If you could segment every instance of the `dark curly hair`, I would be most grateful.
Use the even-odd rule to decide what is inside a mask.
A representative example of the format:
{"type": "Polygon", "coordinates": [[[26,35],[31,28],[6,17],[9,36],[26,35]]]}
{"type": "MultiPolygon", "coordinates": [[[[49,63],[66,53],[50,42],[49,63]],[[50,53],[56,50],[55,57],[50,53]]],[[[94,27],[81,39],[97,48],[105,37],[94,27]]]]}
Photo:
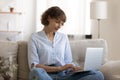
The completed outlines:
{"type": "Polygon", "coordinates": [[[54,19],[59,19],[64,22],[66,21],[66,16],[63,10],[62,10],[58,7],[56,6],[54,6],[49,8],[42,14],[41,23],[46,26],[47,25],[49,24],[49,21],[47,20],[49,16],[50,17],[54,19]]]}

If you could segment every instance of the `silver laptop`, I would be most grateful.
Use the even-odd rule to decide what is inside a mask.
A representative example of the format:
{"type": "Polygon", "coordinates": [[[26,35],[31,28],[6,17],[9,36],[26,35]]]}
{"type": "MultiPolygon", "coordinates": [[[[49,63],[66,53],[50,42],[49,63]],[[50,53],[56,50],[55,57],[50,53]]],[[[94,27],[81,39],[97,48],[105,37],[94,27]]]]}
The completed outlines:
{"type": "Polygon", "coordinates": [[[85,61],[83,70],[71,72],[73,73],[86,71],[93,70],[99,70],[101,67],[102,63],[103,49],[104,48],[94,48],[88,47],[90,48],[86,48],[86,50],[85,61]]]}
{"type": "Polygon", "coordinates": [[[93,70],[99,70],[101,67],[102,63],[103,49],[104,48],[87,48],[86,51],[85,61],[84,66],[84,71],[93,70]]]}

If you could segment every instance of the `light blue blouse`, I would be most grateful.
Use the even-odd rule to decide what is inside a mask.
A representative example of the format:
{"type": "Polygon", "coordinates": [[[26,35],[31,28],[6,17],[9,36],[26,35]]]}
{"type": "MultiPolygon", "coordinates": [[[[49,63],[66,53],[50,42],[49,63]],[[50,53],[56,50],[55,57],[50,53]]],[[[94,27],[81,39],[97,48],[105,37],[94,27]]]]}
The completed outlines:
{"type": "Polygon", "coordinates": [[[38,64],[50,65],[53,64],[57,66],[62,66],[69,63],[72,63],[72,57],[71,50],[69,42],[67,35],[64,34],[59,32],[56,32],[52,43],[47,37],[44,31],[39,31],[41,32],[33,33],[28,44],[28,60],[29,66],[31,69],[31,64],[34,63],[35,65],[38,64]]]}

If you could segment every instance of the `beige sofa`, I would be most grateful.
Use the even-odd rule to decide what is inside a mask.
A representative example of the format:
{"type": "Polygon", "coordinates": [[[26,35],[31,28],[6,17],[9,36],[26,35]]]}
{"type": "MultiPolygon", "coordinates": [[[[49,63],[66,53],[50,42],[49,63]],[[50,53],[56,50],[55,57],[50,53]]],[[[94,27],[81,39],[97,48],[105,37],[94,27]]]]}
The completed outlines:
{"type": "MultiPolygon", "coordinates": [[[[108,61],[107,58],[108,53],[107,42],[105,40],[101,39],[90,39],[86,40],[70,40],[71,50],[72,48],[73,57],[74,61],[76,61],[81,65],[83,65],[84,61],[86,47],[102,47],[104,48],[102,66],[101,71],[103,72],[105,79],[106,80],[120,80],[120,61],[108,61]]],[[[25,41],[20,41],[16,43],[13,44],[18,44],[17,54],[18,68],[18,75],[17,73],[18,79],[16,80],[28,80],[29,71],[27,59],[27,42],[25,41]]],[[[10,41],[9,44],[11,43],[10,41]]]]}

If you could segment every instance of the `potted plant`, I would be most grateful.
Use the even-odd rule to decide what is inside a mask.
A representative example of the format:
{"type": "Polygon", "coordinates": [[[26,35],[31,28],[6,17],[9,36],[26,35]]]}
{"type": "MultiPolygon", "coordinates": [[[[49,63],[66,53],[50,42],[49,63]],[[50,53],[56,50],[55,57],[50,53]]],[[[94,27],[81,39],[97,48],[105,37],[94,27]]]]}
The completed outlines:
{"type": "Polygon", "coordinates": [[[10,9],[10,12],[14,12],[14,8],[12,7],[8,8],[10,9]]]}
{"type": "Polygon", "coordinates": [[[17,64],[13,64],[10,59],[12,58],[10,57],[7,58],[3,57],[0,56],[0,77],[1,75],[4,79],[5,80],[11,80],[9,79],[14,77],[14,74],[16,74],[17,66],[17,64]]]}

